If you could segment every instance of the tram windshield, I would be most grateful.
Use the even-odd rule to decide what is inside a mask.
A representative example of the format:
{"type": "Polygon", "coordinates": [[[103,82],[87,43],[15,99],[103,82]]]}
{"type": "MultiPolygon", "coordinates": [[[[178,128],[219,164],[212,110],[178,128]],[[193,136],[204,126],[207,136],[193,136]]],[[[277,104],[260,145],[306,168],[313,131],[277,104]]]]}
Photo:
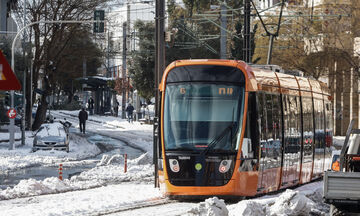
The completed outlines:
{"type": "Polygon", "coordinates": [[[167,84],[165,95],[164,116],[164,132],[165,150],[185,151],[214,152],[227,152],[237,150],[238,146],[236,146],[240,123],[243,115],[244,93],[244,87],[237,85],[229,85],[209,83],[180,83],[175,84],[167,84]]]}

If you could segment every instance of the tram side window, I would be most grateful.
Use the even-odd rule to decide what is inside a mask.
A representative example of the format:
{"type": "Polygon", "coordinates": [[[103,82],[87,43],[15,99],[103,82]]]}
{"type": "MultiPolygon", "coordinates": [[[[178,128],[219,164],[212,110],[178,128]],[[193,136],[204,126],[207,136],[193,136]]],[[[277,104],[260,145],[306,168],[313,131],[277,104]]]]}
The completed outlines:
{"type": "Polygon", "coordinates": [[[277,160],[276,161],[276,163],[271,163],[274,165],[271,167],[276,167],[280,165],[277,162],[280,162],[280,158],[281,152],[280,153],[281,143],[281,132],[282,128],[281,128],[280,97],[279,95],[274,95],[268,94],[266,95],[266,99],[267,107],[266,105],[267,113],[267,140],[268,145],[266,149],[267,149],[267,156],[273,160],[277,160]]]}
{"type": "Polygon", "coordinates": [[[315,145],[316,149],[323,149],[325,146],[325,139],[324,120],[324,112],[323,101],[318,99],[314,99],[314,103],[315,125],[315,141],[316,141],[315,145]]]}
{"type": "Polygon", "coordinates": [[[259,112],[261,124],[260,139],[261,153],[260,155],[262,160],[264,160],[265,169],[277,167],[281,166],[281,130],[282,132],[281,123],[280,95],[277,95],[260,93],[258,102],[259,106],[259,112]]]}
{"type": "Polygon", "coordinates": [[[312,99],[310,98],[305,98],[307,97],[303,98],[302,97],[303,117],[303,134],[304,144],[303,142],[304,149],[303,147],[304,162],[308,162],[312,161],[313,149],[313,140],[314,136],[313,132],[314,128],[313,123],[313,112],[312,99]]]}
{"type": "Polygon", "coordinates": [[[266,119],[267,121],[266,115],[265,98],[263,93],[259,93],[258,96],[258,110],[260,125],[260,136],[259,134],[260,140],[260,148],[261,148],[260,152],[260,156],[261,158],[265,158],[266,156],[266,152],[267,140],[266,136],[267,130],[267,124],[266,119]]]}
{"type": "Polygon", "coordinates": [[[326,105],[326,126],[325,137],[326,147],[330,147],[332,143],[333,129],[332,131],[333,125],[333,117],[332,106],[331,102],[327,102],[326,105]]]}
{"type": "Polygon", "coordinates": [[[284,148],[285,154],[292,153],[299,153],[301,149],[301,139],[300,110],[300,106],[299,97],[286,95],[283,97],[284,117],[284,143],[285,141],[284,148]]]}

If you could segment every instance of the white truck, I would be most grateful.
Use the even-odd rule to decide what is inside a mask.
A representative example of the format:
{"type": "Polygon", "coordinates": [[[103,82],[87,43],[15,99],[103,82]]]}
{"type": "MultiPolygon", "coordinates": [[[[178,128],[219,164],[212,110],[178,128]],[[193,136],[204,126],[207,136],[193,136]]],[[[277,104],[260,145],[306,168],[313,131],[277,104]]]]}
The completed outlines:
{"type": "Polygon", "coordinates": [[[325,203],[330,204],[330,215],[360,215],[360,139],[360,129],[352,129],[354,121],[352,120],[348,128],[344,144],[342,147],[340,154],[333,154],[332,169],[325,172],[324,177],[324,186],[323,195],[325,203]]]}

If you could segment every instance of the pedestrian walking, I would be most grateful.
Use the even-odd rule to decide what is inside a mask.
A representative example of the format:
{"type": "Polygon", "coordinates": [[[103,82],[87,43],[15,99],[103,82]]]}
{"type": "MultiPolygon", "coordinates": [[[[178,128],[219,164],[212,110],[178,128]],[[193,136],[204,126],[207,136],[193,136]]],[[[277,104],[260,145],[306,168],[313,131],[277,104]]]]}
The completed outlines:
{"type": "Polygon", "coordinates": [[[82,108],[80,112],[79,111],[78,119],[79,117],[80,132],[84,134],[85,134],[85,127],[86,121],[88,118],[88,114],[85,110],[85,108],[82,108]]]}
{"type": "Polygon", "coordinates": [[[140,111],[141,115],[140,119],[141,118],[144,119],[145,117],[146,106],[144,103],[141,107],[140,111]]]}
{"type": "Polygon", "coordinates": [[[128,120],[129,124],[131,122],[133,122],[133,114],[134,108],[131,103],[129,103],[126,109],[128,120]]]}
{"type": "Polygon", "coordinates": [[[115,116],[118,117],[118,112],[119,104],[117,100],[115,102],[114,108],[115,116]]]}
{"type": "Polygon", "coordinates": [[[94,105],[94,100],[91,96],[88,100],[88,108],[90,112],[90,115],[93,115],[94,105]]]}

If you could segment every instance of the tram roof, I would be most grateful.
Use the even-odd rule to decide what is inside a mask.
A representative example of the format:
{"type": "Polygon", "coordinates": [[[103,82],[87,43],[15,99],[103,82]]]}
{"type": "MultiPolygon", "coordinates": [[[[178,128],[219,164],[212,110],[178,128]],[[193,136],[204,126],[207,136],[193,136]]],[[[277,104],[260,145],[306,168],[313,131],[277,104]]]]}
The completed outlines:
{"type": "MultiPolygon", "coordinates": [[[[221,59],[195,59],[191,60],[180,60],[172,62],[167,68],[162,79],[162,83],[164,83],[167,75],[170,70],[176,67],[188,65],[225,65],[239,68],[243,71],[248,81],[247,85],[247,89],[251,91],[255,91],[259,90],[290,94],[297,95],[301,94],[302,95],[320,94],[330,95],[329,89],[328,89],[326,84],[319,81],[304,77],[281,73],[281,67],[274,65],[249,65],[242,61],[221,59]]],[[[158,87],[162,90],[164,90],[162,85],[158,87]]]]}
{"type": "Polygon", "coordinates": [[[256,81],[258,90],[262,90],[269,91],[270,87],[276,87],[279,91],[284,92],[294,91],[292,94],[299,94],[295,92],[300,90],[300,94],[304,95],[308,95],[312,93],[329,95],[329,91],[325,83],[305,77],[291,75],[283,73],[275,72],[271,70],[257,67],[251,67],[254,77],[256,81]]]}

